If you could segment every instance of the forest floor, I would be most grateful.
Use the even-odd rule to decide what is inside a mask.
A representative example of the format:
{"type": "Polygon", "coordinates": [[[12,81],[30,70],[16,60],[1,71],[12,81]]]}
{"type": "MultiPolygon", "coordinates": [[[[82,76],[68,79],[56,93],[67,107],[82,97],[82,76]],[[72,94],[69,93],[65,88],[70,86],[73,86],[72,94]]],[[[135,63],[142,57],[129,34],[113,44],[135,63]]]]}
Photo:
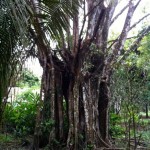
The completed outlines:
{"type": "Polygon", "coordinates": [[[31,144],[33,140],[33,136],[29,136],[25,138],[26,139],[16,137],[10,134],[0,134],[0,150],[29,150],[31,148],[31,144]]]}
{"type": "MultiPolygon", "coordinates": [[[[136,123],[136,136],[137,146],[136,150],[150,150],[150,116],[148,117],[146,117],[142,112],[142,115],[140,115],[140,121],[139,119],[136,123]]],[[[117,145],[119,147],[127,147],[128,142],[129,144],[128,137],[129,133],[126,133],[127,137],[125,139],[124,134],[122,137],[118,138],[115,139],[115,145],[117,145]]],[[[131,130],[130,131],[130,150],[136,149],[134,147],[135,143],[133,142],[135,142],[133,129],[131,130]]],[[[121,124],[121,125],[124,129],[125,127],[126,129],[125,124],[121,124]]],[[[134,127],[132,126],[131,126],[132,128],[134,127]]]]}
{"type": "MultiPolygon", "coordinates": [[[[33,140],[33,135],[31,135],[24,137],[21,138],[21,137],[14,136],[13,134],[4,133],[0,133],[0,150],[30,150],[32,146],[33,140]]],[[[138,132],[141,132],[141,139],[139,139],[139,142],[137,150],[150,150],[150,116],[149,118],[145,118],[145,116],[143,115],[140,120],[142,120],[143,123],[140,126],[138,132]]],[[[121,147],[125,146],[126,148],[126,144],[124,145],[123,143],[127,143],[127,141],[123,141],[126,139],[122,138],[120,138],[115,140],[115,145],[119,146],[117,147],[121,147]]],[[[131,145],[134,145],[134,141],[132,138],[131,145]]],[[[40,149],[43,150],[45,149],[40,149]]],[[[130,149],[132,150],[132,148],[130,149]]]]}

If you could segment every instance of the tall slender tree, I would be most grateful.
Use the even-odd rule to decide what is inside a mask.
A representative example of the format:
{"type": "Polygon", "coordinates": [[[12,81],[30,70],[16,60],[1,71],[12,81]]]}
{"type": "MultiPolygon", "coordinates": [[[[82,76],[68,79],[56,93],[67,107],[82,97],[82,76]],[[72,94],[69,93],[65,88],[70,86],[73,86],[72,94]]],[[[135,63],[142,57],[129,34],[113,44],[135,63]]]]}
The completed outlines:
{"type": "Polygon", "coordinates": [[[11,9],[9,9],[4,1],[0,1],[0,125],[2,124],[2,120],[3,114],[7,100],[9,92],[11,88],[12,85],[13,87],[17,78],[17,75],[21,67],[21,63],[24,62],[24,58],[21,51],[22,46],[20,44],[20,48],[18,48],[19,46],[20,40],[19,36],[20,36],[16,30],[15,23],[14,25],[15,22],[10,15],[10,13],[11,9]]]}

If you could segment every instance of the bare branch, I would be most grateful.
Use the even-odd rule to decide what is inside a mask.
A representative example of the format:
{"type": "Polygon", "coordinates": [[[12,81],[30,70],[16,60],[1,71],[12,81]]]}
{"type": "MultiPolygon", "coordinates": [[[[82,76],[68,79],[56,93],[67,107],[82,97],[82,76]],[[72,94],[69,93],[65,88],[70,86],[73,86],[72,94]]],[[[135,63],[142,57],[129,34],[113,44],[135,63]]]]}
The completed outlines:
{"type": "Polygon", "coordinates": [[[88,16],[88,29],[89,29],[91,30],[87,30],[86,35],[86,39],[91,39],[92,35],[93,35],[94,29],[95,26],[93,26],[93,22],[95,24],[94,22],[97,22],[99,19],[99,15],[100,15],[102,10],[105,9],[105,8],[102,2],[104,1],[102,0],[101,0],[97,3],[94,3],[90,0],[88,4],[88,13],[84,16],[88,16]]]}
{"type": "Polygon", "coordinates": [[[94,10],[94,9],[102,4],[103,0],[102,0],[99,2],[94,6],[93,7],[90,11],[89,9],[88,12],[85,16],[86,17],[90,15],[94,10]]]}
{"type": "MultiPolygon", "coordinates": [[[[132,0],[118,13],[114,18],[113,18],[110,25],[112,25],[117,18],[128,8],[130,2],[132,2],[132,0]]],[[[138,0],[138,1],[134,7],[134,11],[135,10],[141,1],[142,0],[138,0]]]]}
{"type": "Polygon", "coordinates": [[[125,21],[124,26],[120,35],[117,42],[113,42],[115,43],[111,45],[112,49],[112,55],[109,56],[106,61],[109,65],[109,63],[113,64],[115,63],[117,59],[120,54],[120,52],[123,48],[125,41],[126,41],[128,32],[129,32],[131,20],[133,16],[133,14],[136,8],[134,4],[133,5],[133,0],[130,0],[129,3],[129,7],[128,12],[126,16],[126,20],[125,21]]]}
{"type": "Polygon", "coordinates": [[[129,49],[129,50],[133,50],[132,51],[138,48],[139,44],[144,37],[150,32],[150,26],[149,26],[141,32],[138,37],[134,42],[129,49]]]}
{"type": "Polygon", "coordinates": [[[134,9],[138,8],[137,7],[141,1],[142,0],[138,0],[138,1],[135,6],[134,9]]]}
{"type": "Polygon", "coordinates": [[[111,8],[110,11],[110,19],[109,22],[110,20],[109,25],[111,25],[112,18],[115,11],[116,7],[118,4],[118,0],[114,1],[112,4],[111,2],[109,7],[111,8]]]}
{"type": "Polygon", "coordinates": [[[117,15],[113,18],[110,24],[111,26],[117,18],[128,8],[129,4],[129,2],[117,15]]]}
{"type": "Polygon", "coordinates": [[[78,16],[79,14],[78,13],[74,15],[73,20],[73,52],[75,55],[77,51],[77,47],[79,36],[79,21],[78,16]]]}
{"type": "MultiPolygon", "coordinates": [[[[116,38],[116,39],[108,41],[107,43],[109,43],[113,42],[113,43],[118,41],[118,38],[116,38]]],[[[127,40],[139,37],[137,36],[138,35],[126,38],[127,40]]]]}
{"type": "Polygon", "coordinates": [[[96,35],[100,25],[100,23],[102,19],[104,14],[105,14],[106,10],[107,9],[102,9],[101,13],[100,14],[96,24],[94,28],[93,35],[91,39],[91,43],[93,41],[96,35]]]}
{"type": "Polygon", "coordinates": [[[130,47],[122,57],[123,58],[119,59],[118,63],[119,62],[122,62],[130,53],[131,51],[135,51],[140,45],[140,43],[145,36],[150,33],[150,26],[147,27],[147,28],[140,33],[137,37],[138,37],[133,43],[130,47]]]}
{"type": "Polygon", "coordinates": [[[136,25],[140,23],[142,21],[147,17],[150,16],[150,12],[149,14],[147,14],[144,16],[131,26],[129,30],[132,30],[135,26],[136,28],[136,25]]]}
{"type": "Polygon", "coordinates": [[[117,49],[118,49],[119,52],[123,47],[124,44],[127,37],[128,32],[129,32],[131,20],[134,12],[135,11],[135,7],[132,1],[132,0],[129,2],[129,8],[126,18],[124,25],[124,26],[120,35],[119,39],[114,48],[117,49]]]}
{"type": "Polygon", "coordinates": [[[82,27],[79,35],[79,39],[81,39],[81,38],[85,24],[86,20],[86,13],[85,4],[85,0],[84,1],[84,6],[83,11],[84,9],[84,15],[82,27]]]}
{"type": "Polygon", "coordinates": [[[105,18],[106,18],[103,22],[103,23],[100,28],[102,28],[99,30],[101,30],[98,34],[96,38],[98,38],[95,40],[97,40],[99,44],[99,48],[100,46],[103,53],[106,53],[107,47],[108,36],[109,30],[110,25],[112,17],[114,13],[116,7],[118,3],[118,0],[114,1],[116,2],[110,3],[110,4],[106,11],[106,13],[105,18]]]}
{"type": "MultiPolygon", "coordinates": [[[[118,41],[118,38],[116,38],[116,39],[108,41],[107,43],[111,43],[107,49],[110,50],[114,44],[118,41]]],[[[126,38],[126,40],[134,39],[138,37],[138,35],[137,35],[135,36],[134,36],[126,38]]]]}

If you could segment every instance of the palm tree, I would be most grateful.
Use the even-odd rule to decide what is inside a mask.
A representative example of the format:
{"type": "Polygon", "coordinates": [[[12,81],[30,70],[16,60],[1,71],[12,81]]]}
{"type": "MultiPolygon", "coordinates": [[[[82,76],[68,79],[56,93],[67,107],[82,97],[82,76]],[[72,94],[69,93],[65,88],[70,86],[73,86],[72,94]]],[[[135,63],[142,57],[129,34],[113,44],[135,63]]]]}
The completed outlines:
{"type": "Polygon", "coordinates": [[[19,43],[19,34],[16,32],[14,24],[12,19],[9,14],[10,10],[8,9],[6,5],[5,6],[2,0],[0,3],[0,122],[1,124],[3,111],[5,106],[7,97],[9,92],[8,89],[9,86],[14,84],[14,82],[17,77],[16,75],[20,67],[20,63],[22,60],[21,51],[17,48],[19,43]],[[20,62],[19,60],[20,58],[20,62]]]}

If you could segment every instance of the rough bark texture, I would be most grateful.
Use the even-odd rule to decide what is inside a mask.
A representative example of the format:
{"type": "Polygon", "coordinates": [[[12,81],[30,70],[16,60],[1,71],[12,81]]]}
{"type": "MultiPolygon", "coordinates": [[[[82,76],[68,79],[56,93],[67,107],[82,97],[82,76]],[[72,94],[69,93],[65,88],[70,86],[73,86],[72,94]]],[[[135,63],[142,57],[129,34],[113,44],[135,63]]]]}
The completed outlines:
{"type": "MultiPolygon", "coordinates": [[[[110,97],[109,90],[109,82],[113,68],[112,67],[119,55],[119,51],[122,49],[128,33],[132,16],[136,7],[131,0],[128,5],[122,11],[128,7],[128,11],[126,19],[122,32],[117,40],[109,46],[108,43],[108,36],[110,25],[114,22],[117,17],[112,18],[116,6],[119,1],[113,1],[108,4],[108,7],[104,7],[103,0],[87,0],[88,11],[86,16],[84,12],[84,19],[88,17],[88,25],[86,31],[86,35],[85,39],[82,38],[82,34],[79,34],[79,28],[78,21],[79,14],[75,14],[73,18],[73,41],[67,41],[68,45],[67,48],[63,37],[63,47],[57,50],[60,52],[54,53],[48,44],[45,34],[41,27],[37,18],[35,18],[34,23],[35,35],[37,39],[38,55],[40,63],[43,68],[43,88],[44,106],[42,112],[42,122],[50,120],[53,120],[54,122],[47,136],[43,134],[43,146],[47,144],[53,145],[54,148],[59,149],[59,146],[53,141],[57,141],[64,144],[68,149],[77,150],[91,147],[91,148],[95,149],[99,147],[104,147],[109,148],[111,145],[108,137],[108,113],[110,97]],[[69,45],[73,45],[71,50],[69,45]],[[108,56],[108,50],[110,54],[108,56]]],[[[68,29],[67,35],[69,40],[70,33],[70,29],[68,29]]]]}

